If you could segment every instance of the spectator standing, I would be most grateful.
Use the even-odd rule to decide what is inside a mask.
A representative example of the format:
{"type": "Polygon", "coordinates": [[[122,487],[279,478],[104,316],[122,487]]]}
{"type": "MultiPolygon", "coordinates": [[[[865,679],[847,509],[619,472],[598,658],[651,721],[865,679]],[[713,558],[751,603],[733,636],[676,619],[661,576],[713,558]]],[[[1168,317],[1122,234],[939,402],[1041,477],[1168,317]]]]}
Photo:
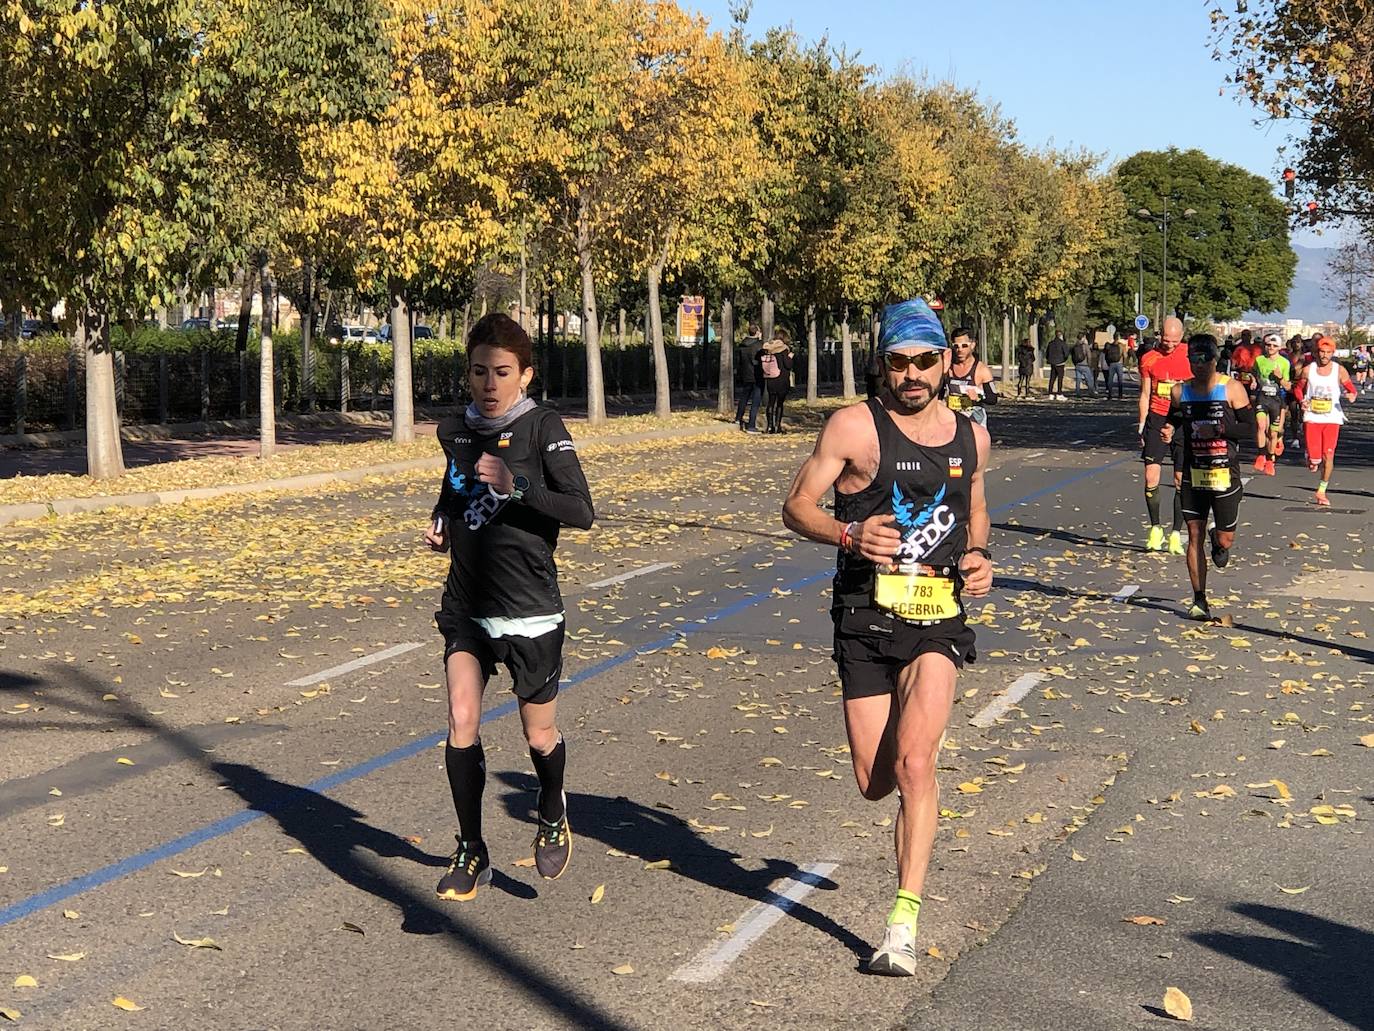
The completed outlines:
{"type": "Polygon", "coordinates": [[[785,401],[791,386],[792,356],[788,335],[786,329],[778,329],[773,340],[762,346],[759,358],[765,390],[767,394],[766,409],[766,433],[781,433],[785,401]]]}
{"type": "Polygon", "coordinates": [[[1119,338],[1114,338],[1103,346],[1103,355],[1104,375],[1106,386],[1106,395],[1110,401],[1112,391],[1112,385],[1115,381],[1118,401],[1124,398],[1124,367],[1125,347],[1119,338]]]}
{"type": "Polygon", "coordinates": [[[757,433],[757,416],[763,392],[764,382],[758,358],[764,346],[758,326],[750,322],[745,339],[738,345],[735,374],[739,395],[735,419],[741,430],[750,433],[757,433]],[[745,426],[745,413],[748,407],[748,424],[745,426]]]}
{"type": "Polygon", "coordinates": [[[1035,350],[1031,345],[1028,339],[1023,339],[1018,345],[1015,352],[1018,376],[1017,381],[1017,397],[1028,397],[1031,393],[1031,379],[1034,373],[1035,357],[1035,350]]]}
{"type": "Polygon", "coordinates": [[[1063,393],[1065,367],[1069,358],[1069,349],[1062,332],[1058,331],[1047,347],[1045,356],[1050,368],[1047,396],[1057,400],[1067,400],[1063,393]]]}
{"type": "Polygon", "coordinates": [[[1090,361],[1091,379],[1095,391],[1097,378],[1100,373],[1103,380],[1104,392],[1107,387],[1107,364],[1104,359],[1105,342],[1094,341],[1091,345],[1090,361]]]}
{"type": "Polygon", "coordinates": [[[1090,365],[1092,349],[1086,336],[1081,333],[1069,353],[1074,366],[1075,381],[1074,396],[1079,398],[1084,391],[1095,398],[1096,390],[1095,378],[1090,365]]]}

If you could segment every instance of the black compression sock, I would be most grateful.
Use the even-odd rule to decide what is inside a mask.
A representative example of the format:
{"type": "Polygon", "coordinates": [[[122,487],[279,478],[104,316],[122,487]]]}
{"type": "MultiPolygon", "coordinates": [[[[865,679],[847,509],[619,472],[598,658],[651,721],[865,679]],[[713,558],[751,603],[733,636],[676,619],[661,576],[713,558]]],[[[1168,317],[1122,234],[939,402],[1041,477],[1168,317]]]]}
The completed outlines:
{"type": "Polygon", "coordinates": [[[564,816],[563,790],[567,748],[561,735],[556,745],[547,755],[541,754],[534,748],[530,747],[530,754],[540,785],[539,808],[540,819],[547,823],[555,823],[564,816]]]}
{"type": "Polygon", "coordinates": [[[1158,495],[1159,489],[1157,485],[1154,487],[1146,487],[1145,492],[1145,496],[1150,525],[1155,526],[1160,525],[1160,504],[1158,495]]]}
{"type": "Polygon", "coordinates": [[[460,839],[466,842],[477,842],[482,840],[481,805],[486,779],[485,757],[482,745],[479,739],[470,747],[458,748],[446,743],[445,754],[445,764],[456,813],[458,818],[460,839]]]}
{"type": "Polygon", "coordinates": [[[1175,489],[1173,504],[1173,523],[1172,528],[1173,532],[1181,532],[1184,525],[1184,515],[1180,488],[1175,489]]]}

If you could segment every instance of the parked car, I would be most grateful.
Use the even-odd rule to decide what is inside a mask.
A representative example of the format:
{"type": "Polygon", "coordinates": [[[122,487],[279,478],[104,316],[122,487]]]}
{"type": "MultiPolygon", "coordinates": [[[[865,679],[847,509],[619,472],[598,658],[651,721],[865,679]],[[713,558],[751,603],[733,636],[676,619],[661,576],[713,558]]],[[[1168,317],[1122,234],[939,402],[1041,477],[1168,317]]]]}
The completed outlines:
{"type": "Polygon", "coordinates": [[[203,330],[207,331],[212,329],[212,321],[208,318],[193,317],[185,319],[181,324],[179,328],[181,332],[190,332],[203,330]]]}
{"type": "Polygon", "coordinates": [[[32,339],[47,333],[56,332],[57,328],[54,324],[38,319],[27,318],[22,320],[19,335],[21,339],[32,339]]]}
{"type": "MultiPolygon", "coordinates": [[[[430,327],[422,325],[415,325],[412,331],[412,341],[436,338],[436,335],[430,327]]],[[[389,342],[391,338],[391,329],[389,324],[383,324],[377,331],[377,338],[383,342],[389,342]]]]}
{"type": "Polygon", "coordinates": [[[328,327],[327,334],[331,344],[337,345],[344,341],[352,343],[364,343],[375,342],[379,339],[376,330],[359,325],[340,325],[336,324],[328,327]]]}

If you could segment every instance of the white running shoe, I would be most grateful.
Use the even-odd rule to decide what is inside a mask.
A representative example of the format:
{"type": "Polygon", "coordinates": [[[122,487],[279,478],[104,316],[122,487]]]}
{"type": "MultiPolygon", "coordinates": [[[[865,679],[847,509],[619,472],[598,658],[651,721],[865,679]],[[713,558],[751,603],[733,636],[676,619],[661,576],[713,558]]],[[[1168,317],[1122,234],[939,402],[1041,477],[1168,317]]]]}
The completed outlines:
{"type": "Polygon", "coordinates": [[[870,959],[867,968],[870,973],[889,976],[913,976],[916,970],[915,928],[910,924],[904,922],[886,925],[883,942],[870,959]]]}

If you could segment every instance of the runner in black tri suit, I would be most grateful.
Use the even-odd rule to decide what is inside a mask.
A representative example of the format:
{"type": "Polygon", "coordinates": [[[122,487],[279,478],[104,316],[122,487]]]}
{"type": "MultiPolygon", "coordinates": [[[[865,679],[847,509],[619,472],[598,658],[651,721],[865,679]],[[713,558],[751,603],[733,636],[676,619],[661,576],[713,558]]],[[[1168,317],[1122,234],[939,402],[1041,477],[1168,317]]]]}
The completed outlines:
{"type": "Polygon", "coordinates": [[[998,398],[991,369],[979,360],[976,353],[976,342],[972,330],[965,327],[957,327],[950,336],[952,355],[947,379],[941,396],[950,409],[965,415],[981,425],[987,426],[986,406],[996,405],[998,398]]]}
{"type": "Polygon", "coordinates": [[[814,541],[840,547],[833,594],[834,652],[843,689],[845,721],[860,794],[875,802],[901,789],[897,830],[898,890],[883,942],[868,963],[871,972],[908,976],[915,972],[917,915],[938,817],[937,752],[950,713],[958,670],[975,658],[973,631],[967,625],[960,595],[986,596],[992,581],[988,515],[982,484],[990,446],[987,430],[937,403],[950,356],[939,320],[922,300],[892,305],[883,313],[880,343],[886,376],[881,397],[838,410],[825,425],[813,452],[796,476],[782,513],[785,525],[814,541]],[[823,495],[834,488],[835,517],[818,507],[823,495]]]}
{"type": "Polygon", "coordinates": [[[436,622],[444,637],[449,713],[446,769],[459,825],[457,849],[435,892],[443,899],[468,900],[491,879],[490,859],[481,832],[481,803],[485,780],[485,758],[479,734],[483,690],[499,662],[509,671],[540,789],[534,855],[540,876],[551,879],[562,875],[572,850],[563,788],[566,748],[555,722],[565,625],[554,554],[561,524],[589,529],[594,519],[590,493],[571,438],[558,415],[535,404],[524,392],[533,376],[530,339],[523,329],[505,314],[487,314],[475,324],[468,339],[469,382],[474,400],[464,413],[441,420],[437,434],[449,463],[425,539],[433,549],[452,553],[450,569],[436,622]]]}
{"type": "Polygon", "coordinates": [[[1207,561],[1203,542],[1210,540],[1212,561],[1220,568],[1226,566],[1235,537],[1243,491],[1239,463],[1239,442],[1253,436],[1255,421],[1247,389],[1237,380],[1217,373],[1218,344],[1210,333],[1191,336],[1187,351],[1193,377],[1173,387],[1168,421],[1163,430],[1164,441],[1169,444],[1177,432],[1182,434],[1182,475],[1181,498],[1188,531],[1187,563],[1193,594],[1189,618],[1208,619],[1211,615],[1206,596],[1207,561]],[[1209,513],[1216,523],[1210,534],[1206,533],[1209,513]]]}

